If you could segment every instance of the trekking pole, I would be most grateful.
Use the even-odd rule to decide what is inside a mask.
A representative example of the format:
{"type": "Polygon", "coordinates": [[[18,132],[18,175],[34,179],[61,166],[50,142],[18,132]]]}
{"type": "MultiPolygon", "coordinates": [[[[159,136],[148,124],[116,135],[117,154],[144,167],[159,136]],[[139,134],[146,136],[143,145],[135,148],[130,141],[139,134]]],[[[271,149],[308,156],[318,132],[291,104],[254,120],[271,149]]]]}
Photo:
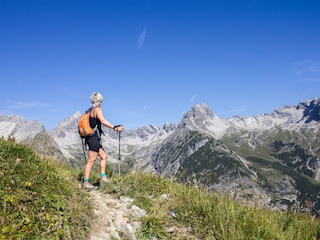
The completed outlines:
{"type": "MultiPolygon", "coordinates": [[[[118,134],[118,141],[119,139],[118,143],[119,142],[118,149],[119,153],[118,151],[118,182],[120,182],[120,162],[121,158],[120,145],[120,131],[117,130],[118,134]]],[[[121,126],[123,125],[118,125],[113,127],[116,128],[116,129],[121,126]]]]}
{"type": "Polygon", "coordinates": [[[120,182],[120,162],[121,158],[120,143],[120,131],[118,131],[119,146],[118,147],[119,152],[118,155],[118,173],[119,175],[118,174],[119,180],[120,182]]]}
{"type": "Polygon", "coordinates": [[[82,143],[83,150],[84,162],[86,166],[86,159],[85,146],[86,143],[85,143],[84,139],[81,139],[82,143]]]}
{"type": "MultiPolygon", "coordinates": [[[[86,166],[86,161],[87,163],[86,159],[87,161],[86,153],[86,149],[85,144],[86,146],[86,141],[82,138],[81,137],[81,142],[83,150],[84,162],[84,166],[86,166]]],[[[81,183],[83,181],[84,175],[81,175],[81,183]]]]}

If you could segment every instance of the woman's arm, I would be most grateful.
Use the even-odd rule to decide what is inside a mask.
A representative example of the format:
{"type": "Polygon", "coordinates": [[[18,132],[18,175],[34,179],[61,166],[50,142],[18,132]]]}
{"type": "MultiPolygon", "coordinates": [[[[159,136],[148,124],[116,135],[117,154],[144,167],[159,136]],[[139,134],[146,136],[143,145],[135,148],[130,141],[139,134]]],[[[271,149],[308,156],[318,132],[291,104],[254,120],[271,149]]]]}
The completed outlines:
{"type": "Polygon", "coordinates": [[[107,127],[111,129],[113,129],[117,131],[123,131],[123,126],[121,125],[116,127],[104,118],[102,109],[99,107],[98,106],[95,110],[95,117],[99,119],[101,123],[102,124],[107,127]]]}

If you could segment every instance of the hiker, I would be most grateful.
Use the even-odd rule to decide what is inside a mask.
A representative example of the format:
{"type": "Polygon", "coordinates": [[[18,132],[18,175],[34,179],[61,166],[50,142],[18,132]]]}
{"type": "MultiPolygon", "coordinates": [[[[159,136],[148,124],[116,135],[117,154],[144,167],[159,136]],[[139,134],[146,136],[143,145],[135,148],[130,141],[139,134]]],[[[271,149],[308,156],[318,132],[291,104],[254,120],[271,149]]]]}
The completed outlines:
{"type": "Polygon", "coordinates": [[[86,143],[88,146],[88,156],[86,164],[84,170],[84,174],[83,189],[88,190],[95,190],[98,188],[92,185],[89,180],[91,170],[98,156],[100,157],[100,187],[103,185],[108,183],[108,179],[105,171],[106,167],[107,159],[107,154],[103,148],[101,142],[101,137],[102,132],[101,125],[105,126],[116,131],[121,132],[124,130],[123,126],[121,125],[116,126],[112,124],[104,118],[103,113],[101,106],[103,100],[103,96],[98,92],[94,92],[90,97],[91,101],[91,105],[90,114],[89,120],[91,128],[96,128],[97,129],[92,136],[86,137],[86,143]]]}

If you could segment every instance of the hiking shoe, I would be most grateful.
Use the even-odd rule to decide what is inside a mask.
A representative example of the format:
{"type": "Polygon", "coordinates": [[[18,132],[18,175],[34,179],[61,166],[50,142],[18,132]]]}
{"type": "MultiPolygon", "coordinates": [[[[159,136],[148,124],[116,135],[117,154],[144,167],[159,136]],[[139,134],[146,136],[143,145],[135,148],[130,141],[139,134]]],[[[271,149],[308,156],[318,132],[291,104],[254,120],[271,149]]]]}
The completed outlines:
{"type": "Polygon", "coordinates": [[[100,188],[109,184],[110,184],[110,180],[106,177],[101,177],[100,182],[99,188],[100,186],[100,188]]]}
{"type": "Polygon", "coordinates": [[[82,189],[88,191],[97,190],[98,188],[98,187],[93,185],[89,182],[84,182],[82,186],[82,189]]]}

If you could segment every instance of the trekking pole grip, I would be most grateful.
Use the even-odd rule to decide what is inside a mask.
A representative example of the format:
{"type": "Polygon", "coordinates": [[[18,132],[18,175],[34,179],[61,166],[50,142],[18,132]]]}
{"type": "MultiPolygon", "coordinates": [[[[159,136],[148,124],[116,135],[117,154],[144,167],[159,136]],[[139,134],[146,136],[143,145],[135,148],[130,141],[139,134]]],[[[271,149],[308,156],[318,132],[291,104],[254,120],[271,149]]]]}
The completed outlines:
{"type": "Polygon", "coordinates": [[[112,128],[115,130],[119,132],[117,129],[119,127],[124,125],[116,125],[112,128]]]}

